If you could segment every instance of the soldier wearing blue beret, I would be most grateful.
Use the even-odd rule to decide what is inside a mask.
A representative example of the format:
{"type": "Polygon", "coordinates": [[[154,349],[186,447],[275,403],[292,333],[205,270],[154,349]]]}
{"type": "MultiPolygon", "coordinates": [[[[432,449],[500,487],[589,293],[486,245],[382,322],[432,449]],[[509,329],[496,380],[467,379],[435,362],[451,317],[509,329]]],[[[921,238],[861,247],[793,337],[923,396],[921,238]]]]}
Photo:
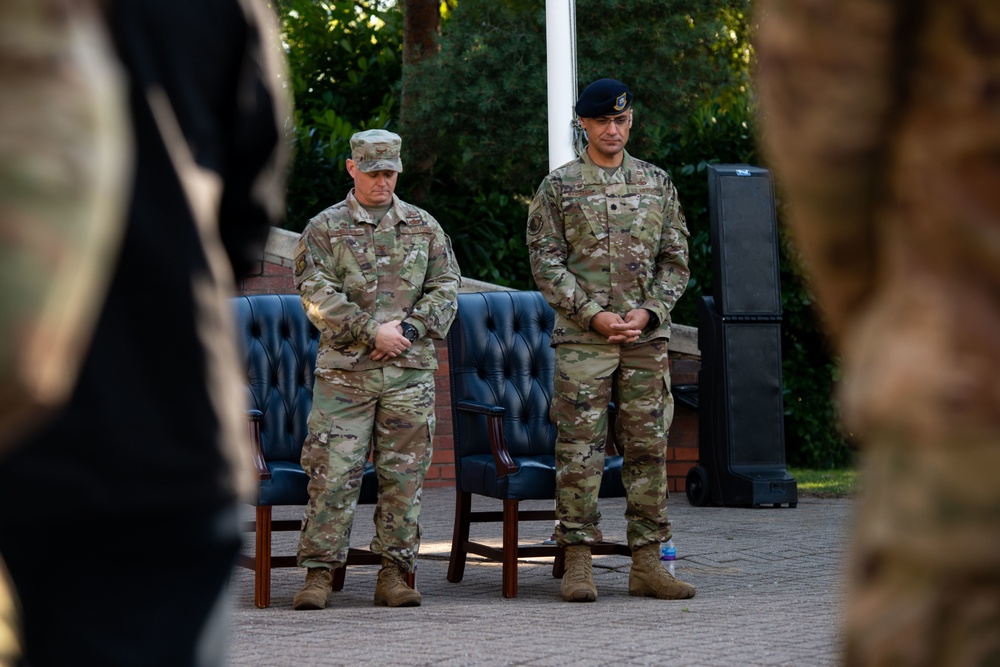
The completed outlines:
{"type": "Polygon", "coordinates": [[[665,170],[629,155],[625,148],[633,121],[632,93],[623,82],[605,77],[586,86],[575,107],[589,144],[578,158],[552,171],[540,184],[528,213],[527,244],[535,283],[557,313],[551,341],[556,351],[555,387],[550,415],[559,432],[556,447],[557,516],[556,541],[566,549],[561,595],[568,602],[596,601],[597,592],[592,573],[591,546],[602,541],[597,503],[603,468],[610,398],[616,389],[618,398],[617,440],[623,451],[622,477],[627,481],[627,539],[634,558],[629,579],[630,595],[682,600],[695,596],[695,587],[672,576],[659,562],[659,544],[672,538],[667,513],[666,439],[673,415],[668,356],[670,313],[688,283],[688,233],[676,190],[665,170]]]}

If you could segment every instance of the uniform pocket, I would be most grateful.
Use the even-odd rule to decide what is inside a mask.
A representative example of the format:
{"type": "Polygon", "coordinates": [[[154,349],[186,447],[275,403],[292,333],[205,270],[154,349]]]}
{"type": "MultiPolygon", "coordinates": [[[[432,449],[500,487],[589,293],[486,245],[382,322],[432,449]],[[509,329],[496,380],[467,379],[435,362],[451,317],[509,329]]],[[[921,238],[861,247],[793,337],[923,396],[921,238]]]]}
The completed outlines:
{"type": "Polygon", "coordinates": [[[567,241],[575,248],[584,248],[604,242],[608,236],[608,230],[606,206],[606,200],[602,191],[584,189],[565,194],[563,199],[562,210],[564,220],[586,220],[587,225],[567,224],[564,231],[567,241]]]}
{"type": "Polygon", "coordinates": [[[401,276],[406,282],[415,287],[421,287],[425,279],[429,261],[429,250],[433,236],[432,229],[427,225],[411,226],[405,225],[400,227],[400,236],[404,251],[404,255],[401,276]]]}
{"type": "Polygon", "coordinates": [[[663,219],[663,200],[661,196],[646,192],[641,192],[631,195],[627,199],[626,204],[634,217],[630,229],[631,236],[639,240],[649,248],[651,256],[655,257],[658,251],[659,243],[662,231],[663,219]]]}
{"type": "Polygon", "coordinates": [[[377,278],[373,245],[364,228],[348,228],[330,229],[329,236],[340,278],[346,283],[352,274],[362,276],[364,282],[372,282],[377,278]]]}

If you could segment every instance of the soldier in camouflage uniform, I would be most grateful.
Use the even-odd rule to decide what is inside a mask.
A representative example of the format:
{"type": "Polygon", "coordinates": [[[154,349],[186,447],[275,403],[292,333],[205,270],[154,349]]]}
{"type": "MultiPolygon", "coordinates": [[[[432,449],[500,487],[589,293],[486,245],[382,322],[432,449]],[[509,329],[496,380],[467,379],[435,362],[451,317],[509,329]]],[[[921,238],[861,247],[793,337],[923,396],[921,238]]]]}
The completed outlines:
{"type": "Polygon", "coordinates": [[[695,588],[672,577],[659,562],[659,543],[670,538],[667,509],[666,447],[673,410],[668,361],[671,310],[686,287],[689,278],[686,224],[674,185],[664,170],[630,156],[624,149],[632,122],[632,94],[622,82],[603,78],[586,87],[575,107],[589,144],[581,157],[551,172],[540,185],[528,212],[527,239],[534,280],[557,314],[551,342],[557,351],[551,418],[557,426],[557,542],[566,548],[566,571],[562,583],[562,597],[568,601],[596,601],[590,546],[602,540],[597,502],[603,468],[609,404],[614,389],[618,403],[618,442],[624,446],[623,477],[627,493],[627,540],[634,556],[628,592],[633,595],[672,599],[693,598],[695,588]]]}
{"type": "Polygon", "coordinates": [[[316,365],[313,406],[308,421],[309,434],[302,451],[302,464],[311,481],[298,552],[298,565],[308,568],[306,582],[293,601],[295,609],[324,609],[331,589],[332,570],[345,562],[364,466],[371,448],[380,486],[371,551],[383,556],[375,593],[375,604],[394,606],[419,606],[422,596],[404,582],[403,574],[414,571],[419,543],[420,491],[431,460],[435,399],[434,370],[437,366],[433,339],[443,339],[455,317],[460,274],[448,237],[429,213],[393,195],[400,165],[401,137],[383,130],[369,130],[352,136],[352,157],[345,164],[356,185],[345,200],[317,214],[304,230],[296,251],[295,280],[306,312],[321,333],[316,365]]]}
{"type": "Polygon", "coordinates": [[[869,0],[770,0],[756,5],[757,90],[764,114],[764,147],[789,206],[789,223],[843,369],[839,392],[844,423],[861,444],[864,482],[853,539],[847,592],[844,664],[850,666],[1000,666],[1000,362],[1000,4],[995,0],[876,2],[869,0]]]}

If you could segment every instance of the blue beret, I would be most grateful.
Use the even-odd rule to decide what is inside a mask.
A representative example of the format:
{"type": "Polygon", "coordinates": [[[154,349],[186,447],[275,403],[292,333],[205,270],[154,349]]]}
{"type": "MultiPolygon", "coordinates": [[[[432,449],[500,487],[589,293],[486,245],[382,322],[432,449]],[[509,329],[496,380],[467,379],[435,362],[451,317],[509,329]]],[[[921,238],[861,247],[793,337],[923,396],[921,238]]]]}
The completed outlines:
{"type": "Polygon", "coordinates": [[[622,82],[609,78],[602,78],[588,85],[580,96],[575,108],[578,116],[586,118],[608,115],[617,115],[628,109],[631,105],[633,97],[628,87],[622,82]]]}

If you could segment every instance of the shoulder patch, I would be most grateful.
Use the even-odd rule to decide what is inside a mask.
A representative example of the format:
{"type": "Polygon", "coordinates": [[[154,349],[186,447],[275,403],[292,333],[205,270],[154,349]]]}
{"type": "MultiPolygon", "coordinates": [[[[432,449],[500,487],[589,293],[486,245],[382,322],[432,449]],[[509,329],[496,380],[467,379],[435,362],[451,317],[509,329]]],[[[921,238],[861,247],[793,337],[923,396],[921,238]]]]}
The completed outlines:
{"type": "Polygon", "coordinates": [[[529,219],[527,226],[527,233],[532,236],[537,235],[541,230],[543,225],[543,221],[541,213],[536,211],[529,219]]]}
{"type": "Polygon", "coordinates": [[[294,270],[297,277],[301,276],[305,272],[306,263],[305,254],[303,253],[298,256],[295,261],[294,270]]]}

